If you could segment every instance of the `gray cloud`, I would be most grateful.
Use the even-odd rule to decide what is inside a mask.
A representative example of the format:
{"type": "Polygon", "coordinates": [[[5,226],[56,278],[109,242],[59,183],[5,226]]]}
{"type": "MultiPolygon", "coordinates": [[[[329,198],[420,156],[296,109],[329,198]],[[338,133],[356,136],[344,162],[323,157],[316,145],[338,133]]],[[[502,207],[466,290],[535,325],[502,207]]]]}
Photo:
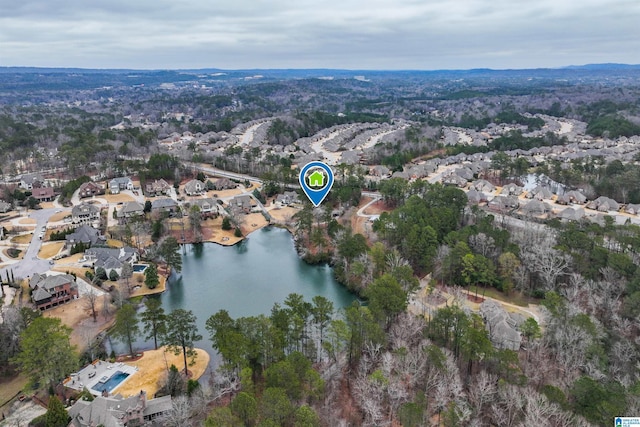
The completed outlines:
{"type": "Polygon", "coordinates": [[[517,0],[394,0],[328,0],[321,2],[305,0],[170,1],[166,0],[69,0],[17,2],[0,0],[0,65],[51,66],[73,66],[97,68],[195,68],[199,67],[252,68],[318,67],[376,69],[423,69],[484,67],[501,68],[521,68],[601,62],[640,63],[640,36],[637,23],[640,19],[640,3],[635,0],[541,0],[536,2],[517,0]]]}

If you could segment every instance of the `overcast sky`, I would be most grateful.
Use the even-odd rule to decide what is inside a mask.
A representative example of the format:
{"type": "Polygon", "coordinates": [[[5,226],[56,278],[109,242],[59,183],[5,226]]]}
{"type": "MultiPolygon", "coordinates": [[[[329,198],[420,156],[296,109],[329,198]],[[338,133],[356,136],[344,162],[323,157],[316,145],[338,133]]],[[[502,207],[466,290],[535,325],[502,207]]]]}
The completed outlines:
{"type": "Polygon", "coordinates": [[[160,68],[302,68],[403,69],[535,68],[608,62],[640,64],[640,0],[295,0],[0,0],[0,66],[30,66],[155,69],[160,68]]]}

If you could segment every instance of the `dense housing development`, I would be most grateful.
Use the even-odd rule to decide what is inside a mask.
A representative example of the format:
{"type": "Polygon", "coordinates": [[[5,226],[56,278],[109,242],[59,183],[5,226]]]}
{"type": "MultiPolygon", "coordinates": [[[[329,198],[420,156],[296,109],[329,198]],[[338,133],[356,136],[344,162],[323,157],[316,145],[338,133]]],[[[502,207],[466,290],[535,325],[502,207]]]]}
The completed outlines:
{"type": "MultiPolygon", "coordinates": [[[[351,73],[339,70],[234,71],[134,72],[123,70],[85,72],[4,70],[0,82],[0,282],[0,390],[17,388],[1,405],[11,425],[26,422],[26,415],[61,414],[62,426],[205,425],[591,426],[609,424],[614,417],[639,413],[640,355],[640,80],[638,67],[604,66],[546,70],[351,73]],[[300,188],[300,170],[320,160],[333,172],[333,187],[321,205],[314,208],[300,188]],[[264,244],[286,235],[283,247],[264,244]],[[285,296],[277,293],[290,284],[296,291],[285,296]],[[205,274],[187,274],[206,265],[205,274]],[[268,310],[251,305],[267,302],[268,310]]],[[[310,188],[324,188],[329,176],[317,170],[302,178],[310,188]]]]}

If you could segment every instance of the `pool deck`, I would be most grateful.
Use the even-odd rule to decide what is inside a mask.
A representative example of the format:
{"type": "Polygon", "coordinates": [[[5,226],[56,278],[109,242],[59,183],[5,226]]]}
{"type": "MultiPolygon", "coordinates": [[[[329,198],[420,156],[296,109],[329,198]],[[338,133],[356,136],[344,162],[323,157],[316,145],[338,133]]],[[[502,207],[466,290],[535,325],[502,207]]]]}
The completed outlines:
{"type": "Polygon", "coordinates": [[[96,396],[101,396],[100,392],[93,389],[93,387],[106,377],[107,381],[114,374],[119,371],[130,375],[114,387],[110,394],[116,393],[118,388],[135,374],[137,374],[138,368],[121,362],[114,363],[98,360],[88,365],[78,372],[73,374],[63,382],[65,386],[78,391],[82,391],[86,387],[90,393],[96,396]]]}

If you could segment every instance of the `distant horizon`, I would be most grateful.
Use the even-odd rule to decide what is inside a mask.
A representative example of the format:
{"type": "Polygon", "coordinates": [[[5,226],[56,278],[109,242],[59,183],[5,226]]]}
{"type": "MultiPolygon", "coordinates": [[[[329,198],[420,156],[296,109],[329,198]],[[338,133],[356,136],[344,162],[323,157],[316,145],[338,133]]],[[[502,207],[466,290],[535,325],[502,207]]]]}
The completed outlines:
{"type": "Polygon", "coordinates": [[[31,69],[38,70],[59,70],[110,71],[133,71],[150,72],[159,71],[190,72],[205,71],[209,70],[222,72],[245,71],[330,71],[353,72],[428,72],[451,71],[516,71],[539,70],[548,70],[593,69],[628,68],[640,68],[640,63],[606,62],[600,63],[571,64],[567,65],[550,67],[541,66],[537,67],[523,67],[501,68],[481,67],[459,68],[432,68],[428,69],[408,68],[351,68],[329,67],[264,67],[242,68],[220,68],[215,66],[194,68],[166,68],[102,67],[62,66],[5,65],[0,65],[0,70],[4,70],[15,69],[19,71],[31,69]]]}

